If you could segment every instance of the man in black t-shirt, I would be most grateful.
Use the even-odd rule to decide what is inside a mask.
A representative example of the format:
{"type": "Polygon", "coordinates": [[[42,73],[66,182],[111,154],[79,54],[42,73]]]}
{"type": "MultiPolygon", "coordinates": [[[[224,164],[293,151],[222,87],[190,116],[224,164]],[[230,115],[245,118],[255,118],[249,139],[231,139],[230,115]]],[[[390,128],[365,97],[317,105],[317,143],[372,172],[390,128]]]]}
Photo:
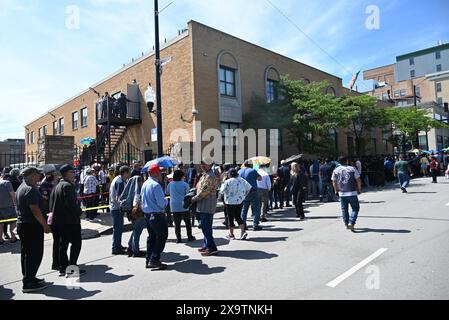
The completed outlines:
{"type": "Polygon", "coordinates": [[[51,230],[47,223],[45,215],[43,213],[43,199],[37,188],[37,184],[40,179],[40,174],[37,168],[30,167],[23,170],[22,174],[24,181],[19,187],[16,194],[16,199],[18,215],[18,220],[17,229],[21,242],[21,263],[23,278],[23,293],[29,293],[41,290],[48,286],[43,279],[37,279],[36,275],[42,261],[44,249],[44,233],[50,233],[51,230]]]}

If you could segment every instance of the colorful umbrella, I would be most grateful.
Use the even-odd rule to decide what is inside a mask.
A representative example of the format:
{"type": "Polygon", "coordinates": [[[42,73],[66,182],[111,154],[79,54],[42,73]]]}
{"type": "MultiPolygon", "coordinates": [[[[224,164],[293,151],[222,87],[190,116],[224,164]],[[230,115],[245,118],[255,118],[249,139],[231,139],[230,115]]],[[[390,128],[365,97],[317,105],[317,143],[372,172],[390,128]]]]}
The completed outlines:
{"type": "Polygon", "coordinates": [[[263,165],[270,164],[272,160],[270,158],[262,156],[256,156],[258,157],[254,157],[248,160],[250,160],[255,165],[263,165]]]}
{"type": "Polygon", "coordinates": [[[142,173],[146,173],[150,167],[154,164],[158,165],[161,168],[172,168],[176,166],[177,164],[176,160],[175,160],[171,157],[167,157],[169,156],[160,158],[147,162],[145,166],[143,167],[141,171],[142,173]]]}
{"type": "Polygon", "coordinates": [[[95,140],[94,138],[89,137],[87,138],[83,138],[80,142],[81,145],[86,145],[88,146],[92,144],[95,140]]]}

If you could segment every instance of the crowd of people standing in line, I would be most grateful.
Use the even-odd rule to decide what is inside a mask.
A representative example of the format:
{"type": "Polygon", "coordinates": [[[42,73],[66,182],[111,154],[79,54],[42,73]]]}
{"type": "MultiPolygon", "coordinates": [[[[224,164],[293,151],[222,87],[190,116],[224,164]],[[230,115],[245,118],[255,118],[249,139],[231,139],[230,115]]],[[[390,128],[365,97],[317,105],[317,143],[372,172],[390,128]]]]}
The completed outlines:
{"type": "MultiPolygon", "coordinates": [[[[81,218],[84,210],[86,221],[99,222],[97,208],[99,204],[107,205],[113,221],[112,254],[146,258],[146,268],[153,270],[165,270],[168,266],[160,261],[169,235],[169,226],[175,226],[176,243],[183,243],[181,225],[184,220],[188,242],[195,241],[192,230],[196,222],[202,231],[204,240],[199,252],[205,258],[219,253],[213,234],[213,219],[220,201],[224,204],[225,224],[229,231],[228,241],[248,239],[247,219],[250,206],[253,215],[252,232],[263,230],[261,224],[268,221],[271,211],[294,206],[299,220],[306,219],[303,203],[313,197],[328,202],[340,200],[343,220],[347,229],[354,231],[360,209],[358,198],[364,185],[380,185],[391,176],[398,179],[403,193],[406,193],[417,162],[422,175],[431,175],[434,183],[442,168],[437,157],[422,156],[411,158],[397,157],[378,157],[357,159],[339,158],[337,162],[331,158],[311,161],[302,159],[292,163],[283,161],[275,174],[269,172],[270,164],[265,164],[255,167],[249,160],[241,165],[217,165],[207,159],[199,167],[191,164],[186,168],[180,164],[171,174],[155,164],[142,173],[142,164],[137,161],[132,168],[125,166],[108,168],[100,165],[94,165],[79,172],[72,165],[64,165],[57,170],[46,170],[44,178],[38,169],[32,167],[22,170],[4,170],[0,182],[0,221],[9,221],[0,225],[2,235],[0,244],[4,244],[3,235],[3,226],[10,227],[10,243],[18,241],[14,231],[16,224],[14,220],[17,216],[17,231],[21,244],[21,259],[23,278],[23,293],[43,290],[47,285],[43,279],[37,279],[36,275],[43,257],[43,242],[45,233],[52,233],[53,239],[52,269],[58,271],[60,276],[69,276],[68,267],[76,266],[82,245],[81,234],[81,218]],[[125,217],[131,222],[133,229],[126,248],[121,244],[125,217]],[[140,238],[145,228],[148,232],[146,253],[140,249],[140,238]],[[372,168],[379,168],[373,180],[370,175],[372,168]],[[234,232],[238,227],[240,233],[237,237],[234,232]],[[66,254],[70,245],[70,255],[66,254]],[[383,167],[379,165],[383,158],[383,167]]],[[[79,268],[79,275],[86,273],[79,268]]]]}

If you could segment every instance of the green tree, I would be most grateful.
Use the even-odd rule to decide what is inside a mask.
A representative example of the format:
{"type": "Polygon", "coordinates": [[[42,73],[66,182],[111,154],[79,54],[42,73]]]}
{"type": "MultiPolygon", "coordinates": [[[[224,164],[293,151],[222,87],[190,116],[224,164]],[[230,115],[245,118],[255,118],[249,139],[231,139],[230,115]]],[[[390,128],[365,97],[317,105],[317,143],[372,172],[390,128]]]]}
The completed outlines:
{"type": "MultiPolygon", "coordinates": [[[[419,133],[423,131],[428,131],[434,128],[449,128],[449,126],[430,117],[429,111],[425,109],[421,109],[417,107],[406,107],[402,108],[392,108],[387,111],[388,118],[393,125],[394,128],[402,134],[402,140],[404,145],[407,137],[412,140],[415,148],[419,148],[419,133]]],[[[403,145],[403,153],[407,152],[406,151],[403,145]]]]}
{"type": "Polygon", "coordinates": [[[378,100],[374,97],[363,95],[355,95],[353,96],[347,95],[340,98],[339,101],[340,106],[339,111],[345,120],[348,133],[355,137],[356,149],[357,156],[362,156],[362,151],[366,145],[367,135],[372,129],[385,126],[388,122],[385,109],[378,106],[378,100]]]}
{"type": "Polygon", "coordinates": [[[283,129],[287,131],[291,140],[297,147],[299,153],[307,152],[314,153],[329,149],[329,142],[319,136],[328,137],[330,129],[337,128],[345,123],[345,117],[343,117],[338,99],[330,94],[324,93],[329,84],[327,81],[308,84],[299,80],[292,80],[287,76],[282,78],[282,83],[280,86],[280,100],[268,104],[263,98],[254,96],[251,102],[251,111],[244,116],[244,128],[283,129]]]}

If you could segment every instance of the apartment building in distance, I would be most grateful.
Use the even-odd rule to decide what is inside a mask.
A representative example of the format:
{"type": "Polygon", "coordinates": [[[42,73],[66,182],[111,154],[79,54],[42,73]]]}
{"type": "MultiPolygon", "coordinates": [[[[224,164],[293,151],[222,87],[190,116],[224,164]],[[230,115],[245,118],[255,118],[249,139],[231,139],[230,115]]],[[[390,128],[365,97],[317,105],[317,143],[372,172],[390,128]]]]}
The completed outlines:
{"type": "MultiPolygon", "coordinates": [[[[242,127],[243,115],[250,110],[252,96],[257,95],[264,98],[269,102],[277,98],[276,89],[282,75],[289,75],[293,79],[302,79],[307,82],[328,80],[329,86],[326,91],[338,97],[349,92],[343,87],[340,78],[194,21],[189,21],[187,29],[179,32],[178,37],[162,45],[160,57],[170,62],[163,67],[162,82],[163,132],[164,152],[174,147],[169,135],[176,129],[185,130],[192,134],[184,143],[196,141],[195,122],[201,121],[201,133],[210,128],[220,129],[224,138],[225,129],[234,129],[242,127]]],[[[74,136],[76,144],[88,137],[96,138],[97,147],[104,158],[112,163],[123,160],[116,156],[122,151],[130,148],[142,151],[145,161],[156,153],[157,141],[154,133],[156,129],[156,116],[148,111],[145,105],[144,94],[149,83],[155,83],[154,51],[143,56],[106,78],[26,125],[27,151],[37,151],[37,140],[44,135],[49,134],[74,136]],[[106,92],[116,96],[123,92],[135,103],[129,103],[126,118],[103,119],[96,111],[96,104],[99,98],[95,91],[102,94],[106,92]]],[[[353,154],[355,149],[353,137],[347,135],[345,130],[334,130],[331,134],[339,154],[353,154]]],[[[392,153],[392,148],[383,137],[382,130],[376,130],[371,137],[372,146],[370,153],[392,153]]],[[[296,147],[288,144],[284,132],[281,136],[280,158],[298,153],[296,147]]]]}
{"type": "Polygon", "coordinates": [[[4,168],[12,164],[22,163],[26,161],[24,156],[25,148],[25,139],[7,139],[0,142],[0,168],[4,168]]]}
{"type": "MultiPolygon", "coordinates": [[[[429,111],[429,116],[439,121],[448,121],[449,115],[445,107],[445,103],[449,103],[449,44],[444,44],[440,42],[437,46],[413,52],[396,57],[396,63],[364,71],[364,80],[373,80],[373,90],[366,93],[384,101],[393,101],[397,107],[407,107],[416,105],[429,111]]],[[[419,148],[427,150],[440,150],[449,146],[449,130],[445,129],[434,129],[429,132],[421,132],[419,139],[419,148]]]]}

